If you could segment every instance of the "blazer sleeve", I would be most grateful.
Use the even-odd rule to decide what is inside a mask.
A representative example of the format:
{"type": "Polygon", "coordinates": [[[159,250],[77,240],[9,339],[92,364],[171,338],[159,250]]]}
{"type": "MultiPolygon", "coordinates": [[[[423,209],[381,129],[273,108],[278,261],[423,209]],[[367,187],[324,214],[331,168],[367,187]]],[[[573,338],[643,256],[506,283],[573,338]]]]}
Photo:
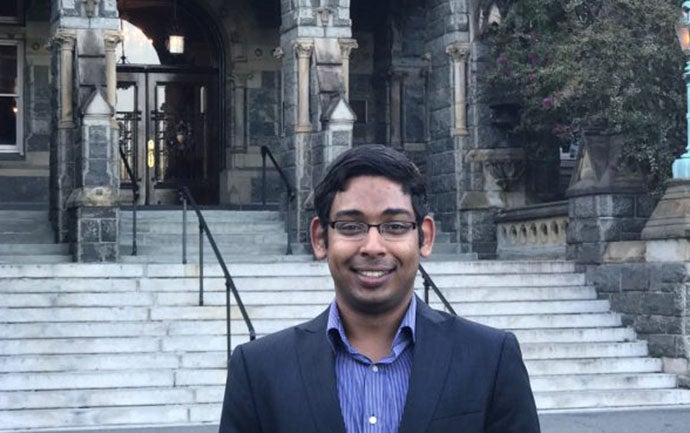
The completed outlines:
{"type": "Polygon", "coordinates": [[[231,357],[226,385],[219,430],[219,433],[261,433],[260,424],[255,405],[255,397],[252,390],[246,365],[245,357],[242,346],[238,346],[234,351],[231,357]]]}
{"type": "Polygon", "coordinates": [[[503,341],[500,357],[497,368],[491,402],[487,412],[486,433],[540,433],[539,421],[527,371],[523,362],[521,353],[517,339],[512,333],[507,333],[503,341]]]}

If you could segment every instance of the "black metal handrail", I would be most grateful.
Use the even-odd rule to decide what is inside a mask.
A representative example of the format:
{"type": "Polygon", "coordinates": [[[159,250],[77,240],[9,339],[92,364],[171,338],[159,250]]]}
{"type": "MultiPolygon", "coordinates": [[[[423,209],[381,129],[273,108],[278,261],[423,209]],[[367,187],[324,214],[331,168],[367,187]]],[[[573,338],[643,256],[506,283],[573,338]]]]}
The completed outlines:
{"type": "Polygon", "coordinates": [[[137,204],[140,196],[139,189],[138,181],[135,177],[133,171],[130,166],[127,158],[125,153],[122,148],[118,146],[121,159],[124,165],[129,178],[132,185],[133,197],[132,208],[133,216],[132,251],[131,255],[136,256],[137,254],[137,204]]]}
{"type": "Polygon", "coordinates": [[[290,233],[291,229],[290,220],[290,204],[295,196],[295,190],[294,188],[267,146],[263,145],[261,148],[262,162],[262,202],[263,206],[266,206],[266,190],[267,186],[266,175],[266,157],[268,156],[282,179],[287,191],[286,198],[286,231],[288,235],[286,255],[292,255],[292,250],[290,242],[290,233]]]}
{"type": "Polygon", "coordinates": [[[243,319],[248,329],[250,341],[256,339],[256,333],[240,296],[219,249],[203,216],[188,187],[184,186],[180,188],[180,195],[183,205],[183,263],[186,263],[186,216],[187,202],[192,207],[197,216],[199,223],[199,305],[204,306],[204,290],[203,281],[204,275],[203,271],[204,267],[203,254],[203,236],[205,234],[223,272],[225,280],[226,294],[226,320],[227,342],[227,354],[229,362],[231,352],[231,323],[230,300],[230,293],[232,292],[243,319]]]}
{"type": "Polygon", "coordinates": [[[457,316],[457,314],[448,301],[433,281],[421,264],[420,263],[419,270],[423,278],[424,290],[424,301],[429,305],[429,290],[431,289],[435,292],[436,296],[440,299],[444,306],[452,315],[457,316]]]}

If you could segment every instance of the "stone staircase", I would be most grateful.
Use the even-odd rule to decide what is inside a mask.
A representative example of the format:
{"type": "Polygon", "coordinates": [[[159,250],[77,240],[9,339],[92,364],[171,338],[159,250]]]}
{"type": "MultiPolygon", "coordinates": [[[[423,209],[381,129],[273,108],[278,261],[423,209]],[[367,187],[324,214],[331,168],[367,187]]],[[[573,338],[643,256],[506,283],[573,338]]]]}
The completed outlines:
{"type": "Polygon", "coordinates": [[[14,210],[0,210],[0,263],[62,263],[71,261],[68,244],[54,244],[54,235],[50,227],[47,210],[21,209],[14,210]]]}
{"type": "MultiPolygon", "coordinates": [[[[124,263],[108,265],[68,264],[0,264],[0,432],[16,432],[25,429],[154,426],[208,426],[219,421],[226,369],[224,285],[219,266],[205,266],[206,306],[198,306],[198,269],[197,265],[124,263]]],[[[648,357],[646,342],[637,340],[633,330],[622,326],[620,315],[610,312],[608,301],[597,300],[595,291],[568,262],[432,261],[424,265],[459,314],[482,323],[513,331],[519,338],[540,411],[690,404],[690,391],[676,388],[676,377],[662,372],[661,360],[648,357]]],[[[229,266],[259,336],[310,319],[323,310],[333,296],[327,265],[307,261],[290,263],[234,263],[229,266]]],[[[232,346],[248,340],[246,328],[236,308],[232,307],[232,346]]],[[[432,305],[440,308],[432,293],[432,305]]]]}
{"type": "MultiPolygon", "coordinates": [[[[202,210],[203,215],[226,262],[261,261],[263,256],[271,256],[270,261],[280,260],[280,256],[284,256],[287,248],[287,236],[284,223],[278,211],[260,211],[202,210]]],[[[157,210],[154,208],[137,211],[137,256],[132,256],[132,212],[127,210],[121,211],[120,235],[121,261],[127,263],[182,263],[182,243],[183,211],[179,210],[157,210]]],[[[186,224],[187,256],[188,263],[198,263],[199,247],[199,224],[197,216],[192,210],[188,208],[186,224]]],[[[204,252],[205,262],[217,263],[210,245],[204,235],[204,252]]],[[[310,259],[309,257],[287,257],[282,260],[289,260],[310,259]]]]}

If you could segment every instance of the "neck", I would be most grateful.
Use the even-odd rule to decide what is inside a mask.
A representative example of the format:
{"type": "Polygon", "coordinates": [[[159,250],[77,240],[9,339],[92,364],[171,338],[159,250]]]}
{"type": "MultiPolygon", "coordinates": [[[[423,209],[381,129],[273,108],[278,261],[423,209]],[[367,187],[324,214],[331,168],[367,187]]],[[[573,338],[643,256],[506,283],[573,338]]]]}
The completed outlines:
{"type": "Polygon", "coordinates": [[[348,308],[344,302],[340,302],[336,299],[342,323],[346,334],[351,344],[360,353],[376,362],[388,355],[391,351],[393,341],[398,328],[410,304],[412,292],[407,300],[393,310],[384,313],[372,314],[367,314],[348,308]]]}

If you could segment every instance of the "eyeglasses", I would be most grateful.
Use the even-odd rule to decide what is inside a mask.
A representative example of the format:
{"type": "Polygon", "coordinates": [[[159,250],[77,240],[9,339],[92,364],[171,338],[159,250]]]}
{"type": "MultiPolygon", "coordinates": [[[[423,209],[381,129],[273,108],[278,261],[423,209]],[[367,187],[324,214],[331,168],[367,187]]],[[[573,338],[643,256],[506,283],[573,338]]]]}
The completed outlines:
{"type": "Polygon", "coordinates": [[[406,236],[411,231],[416,229],[417,225],[415,222],[403,221],[391,221],[378,224],[370,224],[359,221],[334,221],[329,223],[329,226],[335,230],[337,234],[345,238],[353,240],[361,240],[365,238],[372,227],[375,227],[383,238],[387,240],[400,240],[406,236]]]}

